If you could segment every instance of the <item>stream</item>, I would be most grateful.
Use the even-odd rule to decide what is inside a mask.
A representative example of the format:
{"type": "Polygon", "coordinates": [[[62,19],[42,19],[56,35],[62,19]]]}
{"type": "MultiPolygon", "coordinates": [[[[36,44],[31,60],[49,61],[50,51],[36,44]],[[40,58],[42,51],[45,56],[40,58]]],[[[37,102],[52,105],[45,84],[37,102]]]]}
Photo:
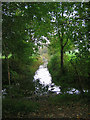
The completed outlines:
{"type": "Polygon", "coordinates": [[[54,93],[59,94],[60,93],[60,89],[58,85],[57,87],[53,82],[52,84],[52,78],[48,70],[47,66],[48,62],[44,63],[44,64],[39,66],[39,68],[35,73],[34,79],[35,85],[35,92],[38,94],[42,95],[43,94],[54,93]]]}
{"type": "MultiPolygon", "coordinates": [[[[48,93],[53,94],[51,93],[56,94],[62,94],[60,87],[62,86],[57,86],[52,82],[52,78],[47,67],[48,62],[44,62],[44,64],[39,66],[39,68],[35,73],[34,80],[33,80],[35,83],[35,94],[43,95],[44,94],[50,94],[48,93]]],[[[79,94],[80,92],[80,91],[74,88],[70,89],[65,93],[74,94],[79,94]]],[[[85,89],[84,91],[86,92],[85,89]]]]}

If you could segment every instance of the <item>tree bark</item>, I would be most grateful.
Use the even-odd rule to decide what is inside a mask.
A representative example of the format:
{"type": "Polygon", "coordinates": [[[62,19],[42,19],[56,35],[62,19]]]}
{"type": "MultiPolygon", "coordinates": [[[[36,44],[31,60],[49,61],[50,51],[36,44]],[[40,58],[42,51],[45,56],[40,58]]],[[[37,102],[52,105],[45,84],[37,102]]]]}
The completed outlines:
{"type": "MultiPolygon", "coordinates": [[[[64,22],[61,21],[62,25],[61,25],[61,34],[62,34],[62,36],[60,36],[60,30],[59,29],[60,26],[58,25],[58,21],[57,21],[57,31],[58,31],[59,39],[60,39],[60,48],[61,48],[60,53],[61,53],[61,57],[60,57],[61,63],[60,64],[61,64],[61,72],[63,75],[64,69],[63,66],[64,66],[64,63],[63,62],[64,60],[63,59],[64,59],[64,48],[67,44],[68,43],[68,38],[67,39],[65,43],[63,42],[64,41],[64,22]]],[[[63,15],[64,15],[64,7],[63,2],[61,7],[62,7],[62,15],[61,15],[63,20],[63,15]]],[[[56,13],[56,19],[59,20],[57,13],[56,13]]],[[[57,6],[58,7],[58,6],[57,6]]],[[[68,36],[67,37],[68,37],[68,36]]]]}
{"type": "Polygon", "coordinates": [[[63,39],[61,39],[61,71],[63,74],[63,39]]]}
{"type": "MultiPolygon", "coordinates": [[[[64,50],[63,42],[64,30],[64,26],[62,22],[62,26],[61,33],[62,31],[61,43],[61,72],[63,75],[63,48],[64,50]]],[[[63,19],[64,9],[63,11],[64,7],[62,2],[62,17],[63,19]]]]}
{"type": "Polygon", "coordinates": [[[7,68],[8,80],[10,86],[10,69],[9,64],[8,53],[5,46],[4,41],[3,43],[5,54],[5,59],[7,62],[7,68]]]}
{"type": "Polygon", "coordinates": [[[9,61],[7,57],[7,66],[8,72],[8,76],[9,86],[11,84],[10,81],[10,72],[9,61]]]}

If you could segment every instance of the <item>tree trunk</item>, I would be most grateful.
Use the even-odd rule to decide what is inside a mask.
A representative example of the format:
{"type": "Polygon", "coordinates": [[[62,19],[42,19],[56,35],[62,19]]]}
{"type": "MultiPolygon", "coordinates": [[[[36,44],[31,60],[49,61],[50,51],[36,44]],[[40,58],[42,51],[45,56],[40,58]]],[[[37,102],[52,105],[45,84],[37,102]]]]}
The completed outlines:
{"type": "MultiPolygon", "coordinates": [[[[63,48],[64,50],[63,42],[64,30],[64,26],[62,21],[62,27],[61,32],[62,32],[61,45],[61,72],[63,75],[63,48]]],[[[64,7],[62,2],[62,19],[63,17],[64,11],[64,7]]]]}
{"type": "Polygon", "coordinates": [[[8,53],[5,46],[4,41],[3,43],[5,54],[5,59],[7,62],[7,70],[8,74],[7,72],[8,76],[8,81],[10,86],[10,69],[9,64],[8,53]]]}
{"type": "Polygon", "coordinates": [[[8,57],[7,60],[7,66],[8,72],[8,76],[9,86],[10,84],[10,73],[9,62],[8,57]]]}
{"type": "Polygon", "coordinates": [[[63,74],[63,45],[61,48],[61,71],[63,74]]]}

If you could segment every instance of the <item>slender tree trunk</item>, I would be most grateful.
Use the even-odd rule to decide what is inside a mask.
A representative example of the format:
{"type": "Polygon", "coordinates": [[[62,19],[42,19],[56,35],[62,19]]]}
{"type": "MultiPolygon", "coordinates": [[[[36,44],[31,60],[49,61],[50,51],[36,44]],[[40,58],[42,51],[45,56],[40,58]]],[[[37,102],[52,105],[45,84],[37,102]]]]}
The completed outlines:
{"type": "Polygon", "coordinates": [[[10,84],[10,69],[9,64],[9,60],[7,58],[7,66],[8,72],[8,76],[9,86],[10,84]]]}
{"type": "Polygon", "coordinates": [[[63,74],[63,39],[61,39],[61,71],[63,74]]]}
{"type": "MultiPolygon", "coordinates": [[[[64,40],[64,24],[62,20],[61,22],[62,24],[60,27],[59,24],[58,20],[59,22],[58,14],[56,12],[57,25],[57,29],[60,41],[60,46],[61,50],[60,51],[61,55],[60,59],[61,61],[60,66],[61,64],[61,72],[63,75],[64,71],[64,67],[63,69],[64,64],[63,62],[64,60],[63,61],[64,57],[64,47],[67,45],[68,41],[68,37],[65,43],[63,42],[64,40]],[[60,34],[60,29],[59,28],[61,27],[61,32],[60,34]]],[[[65,4],[61,3],[62,11],[62,16],[61,14],[62,18],[63,20],[64,10],[64,5],[65,4]]],[[[58,6],[57,5],[57,7],[58,7],[58,6]]]]}
{"type": "MultiPolygon", "coordinates": [[[[63,49],[64,49],[63,45],[63,41],[64,31],[64,26],[62,22],[62,28],[61,33],[62,31],[62,37],[60,41],[61,41],[61,71],[63,74],[63,49]]],[[[64,7],[62,2],[62,19],[63,17],[64,11],[64,7]]]]}
{"type": "Polygon", "coordinates": [[[10,70],[9,63],[8,54],[4,43],[3,43],[5,54],[5,59],[7,62],[7,70],[8,74],[7,72],[8,76],[8,81],[10,86],[10,70]]]}

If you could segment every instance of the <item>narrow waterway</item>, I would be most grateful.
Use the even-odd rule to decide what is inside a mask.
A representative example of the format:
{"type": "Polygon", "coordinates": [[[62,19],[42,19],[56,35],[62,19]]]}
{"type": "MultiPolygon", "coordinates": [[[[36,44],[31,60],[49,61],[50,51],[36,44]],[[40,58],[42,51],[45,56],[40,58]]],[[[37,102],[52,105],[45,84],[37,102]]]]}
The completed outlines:
{"type": "Polygon", "coordinates": [[[34,79],[36,92],[41,94],[54,93],[59,94],[60,93],[60,89],[58,85],[57,87],[53,82],[52,84],[52,78],[48,70],[47,65],[48,63],[47,62],[45,63],[44,64],[39,66],[39,68],[35,73],[34,79]]]}
{"type": "MultiPolygon", "coordinates": [[[[48,62],[43,63],[45,64],[39,66],[39,68],[35,73],[34,79],[35,85],[35,90],[36,94],[41,94],[39,95],[46,94],[50,93],[51,95],[51,93],[58,94],[62,93],[60,87],[62,86],[57,86],[53,83],[52,82],[52,78],[48,70],[47,66],[48,62]]],[[[79,94],[80,92],[80,91],[74,88],[70,89],[69,88],[67,92],[64,93],[75,94],[79,94]]],[[[84,92],[86,92],[85,89],[84,92]]]]}

